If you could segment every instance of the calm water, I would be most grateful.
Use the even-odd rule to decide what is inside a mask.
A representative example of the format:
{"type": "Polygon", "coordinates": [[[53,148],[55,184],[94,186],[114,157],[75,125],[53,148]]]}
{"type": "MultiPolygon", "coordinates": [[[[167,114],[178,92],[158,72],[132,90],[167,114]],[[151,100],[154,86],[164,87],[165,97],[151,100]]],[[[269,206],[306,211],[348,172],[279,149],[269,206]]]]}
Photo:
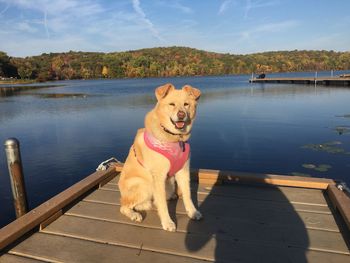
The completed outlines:
{"type": "MultiPolygon", "coordinates": [[[[16,137],[21,141],[22,158],[30,208],[34,207],[93,172],[101,161],[114,156],[124,161],[137,129],[143,126],[144,116],[155,104],[154,88],[170,81],[178,88],[187,83],[201,89],[203,93],[198,109],[198,113],[191,140],[192,156],[192,167],[280,174],[303,174],[320,177],[330,177],[343,180],[350,184],[347,174],[350,168],[350,88],[295,85],[263,84],[248,84],[248,75],[241,76],[117,80],[85,80],[57,82],[52,84],[61,86],[29,91],[11,97],[0,97],[0,142],[10,137],[16,137]],[[53,94],[72,94],[74,95],[61,97],[53,94]]],[[[14,219],[14,214],[4,151],[0,150],[0,227],[14,219]]]]}

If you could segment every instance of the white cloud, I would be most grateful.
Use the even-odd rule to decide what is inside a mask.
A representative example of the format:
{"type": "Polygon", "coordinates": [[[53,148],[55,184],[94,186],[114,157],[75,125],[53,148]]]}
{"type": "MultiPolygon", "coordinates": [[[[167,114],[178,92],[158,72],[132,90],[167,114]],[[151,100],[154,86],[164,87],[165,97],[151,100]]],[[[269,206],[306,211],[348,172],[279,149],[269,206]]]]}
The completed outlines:
{"type": "Polygon", "coordinates": [[[289,29],[297,27],[297,26],[301,23],[295,20],[289,20],[287,21],[280,22],[274,23],[268,23],[261,25],[257,27],[252,31],[256,32],[278,32],[285,31],[289,29]]]}
{"type": "MultiPolygon", "coordinates": [[[[22,0],[15,0],[10,7],[10,11],[22,15],[16,16],[8,15],[6,21],[0,24],[0,39],[6,39],[6,41],[0,41],[0,50],[3,50],[12,56],[23,56],[36,55],[46,52],[60,52],[72,50],[93,51],[118,51],[163,45],[165,42],[153,23],[149,19],[141,7],[139,1],[135,1],[130,10],[130,1],[114,3],[110,6],[106,5],[104,10],[100,7],[95,8],[98,4],[97,0],[70,1],[62,0],[58,0],[62,5],[59,12],[53,12],[54,8],[51,6],[46,9],[44,5],[50,1],[44,0],[33,0],[33,2],[22,0]],[[25,48],[23,48],[23,43],[26,43],[25,48]]],[[[7,0],[0,0],[1,3],[7,0]]]]}
{"type": "Polygon", "coordinates": [[[248,18],[248,15],[250,11],[257,8],[268,7],[274,6],[279,4],[279,1],[275,0],[265,1],[267,0],[256,0],[258,1],[250,0],[246,0],[245,11],[244,18],[248,18]]]}
{"type": "Polygon", "coordinates": [[[173,8],[177,9],[183,12],[184,13],[189,14],[193,13],[193,10],[190,8],[182,4],[177,1],[173,1],[175,2],[169,2],[170,5],[169,6],[173,8]]]}
{"type": "MultiPolygon", "coordinates": [[[[84,20],[88,20],[95,15],[105,11],[98,3],[87,0],[57,0],[53,1],[49,0],[0,0],[0,2],[7,3],[8,6],[17,8],[21,10],[28,10],[32,11],[31,22],[27,17],[26,20],[31,24],[37,24],[36,28],[39,29],[46,38],[50,38],[51,32],[61,35],[67,33],[62,30],[67,30],[74,27],[77,23],[77,18],[81,20],[78,23],[84,23],[84,20]]],[[[21,25],[21,28],[14,26],[12,30],[24,30],[24,22],[22,21],[16,23],[21,25]]],[[[31,31],[27,25],[26,32],[29,33],[33,33],[37,31],[33,26],[31,31]]],[[[11,20],[20,20],[22,17],[12,17],[11,20]]]]}
{"type": "Polygon", "coordinates": [[[220,15],[222,14],[228,9],[232,2],[232,0],[226,0],[220,5],[218,13],[220,15]]]}
{"type": "Polygon", "coordinates": [[[24,22],[19,22],[15,24],[14,23],[14,28],[17,30],[24,32],[31,33],[37,32],[37,28],[35,27],[34,27],[27,22],[23,21],[24,22]]]}
{"type": "Polygon", "coordinates": [[[80,1],[76,0],[54,0],[56,1],[48,0],[0,0],[0,2],[3,2],[19,8],[35,10],[48,13],[48,15],[53,15],[53,16],[61,14],[66,12],[73,13],[80,16],[86,16],[91,15],[95,13],[103,11],[103,8],[97,3],[91,1],[83,0],[80,1]]]}
{"type": "Polygon", "coordinates": [[[258,34],[259,33],[268,33],[285,32],[300,25],[300,22],[295,20],[289,20],[280,22],[272,23],[266,23],[253,28],[254,29],[250,29],[240,32],[240,34],[242,39],[246,39],[258,34]]]}

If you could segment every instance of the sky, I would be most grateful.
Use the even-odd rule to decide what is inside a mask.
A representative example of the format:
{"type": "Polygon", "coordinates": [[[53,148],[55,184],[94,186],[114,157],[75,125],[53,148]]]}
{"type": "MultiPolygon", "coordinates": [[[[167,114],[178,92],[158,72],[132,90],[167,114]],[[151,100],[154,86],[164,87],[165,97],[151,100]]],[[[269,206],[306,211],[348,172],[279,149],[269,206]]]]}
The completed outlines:
{"type": "Polygon", "coordinates": [[[79,51],[110,52],[133,50],[144,48],[175,46],[183,46],[222,53],[245,54],[268,51],[291,50],[323,50],[350,51],[350,1],[346,0],[193,0],[34,0],[0,0],[0,50],[11,56],[23,57],[53,52],[79,51]]]}

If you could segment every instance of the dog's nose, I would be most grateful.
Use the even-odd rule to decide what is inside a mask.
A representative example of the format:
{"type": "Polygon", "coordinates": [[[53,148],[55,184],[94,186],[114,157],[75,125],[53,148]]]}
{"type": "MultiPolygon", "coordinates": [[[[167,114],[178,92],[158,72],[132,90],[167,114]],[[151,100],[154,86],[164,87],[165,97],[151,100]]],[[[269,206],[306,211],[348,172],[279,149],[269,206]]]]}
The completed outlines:
{"type": "Polygon", "coordinates": [[[177,116],[180,120],[184,119],[186,117],[186,113],[183,111],[178,111],[177,116]]]}

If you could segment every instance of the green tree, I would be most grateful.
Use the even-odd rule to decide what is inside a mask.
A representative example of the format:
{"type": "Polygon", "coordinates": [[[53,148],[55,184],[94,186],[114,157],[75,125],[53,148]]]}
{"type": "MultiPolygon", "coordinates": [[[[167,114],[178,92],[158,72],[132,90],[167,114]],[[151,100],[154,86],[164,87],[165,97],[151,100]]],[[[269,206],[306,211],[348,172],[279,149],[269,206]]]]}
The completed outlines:
{"type": "Polygon", "coordinates": [[[18,67],[18,73],[22,80],[23,79],[30,79],[32,75],[33,69],[32,70],[32,66],[29,62],[23,64],[18,67]]]}

